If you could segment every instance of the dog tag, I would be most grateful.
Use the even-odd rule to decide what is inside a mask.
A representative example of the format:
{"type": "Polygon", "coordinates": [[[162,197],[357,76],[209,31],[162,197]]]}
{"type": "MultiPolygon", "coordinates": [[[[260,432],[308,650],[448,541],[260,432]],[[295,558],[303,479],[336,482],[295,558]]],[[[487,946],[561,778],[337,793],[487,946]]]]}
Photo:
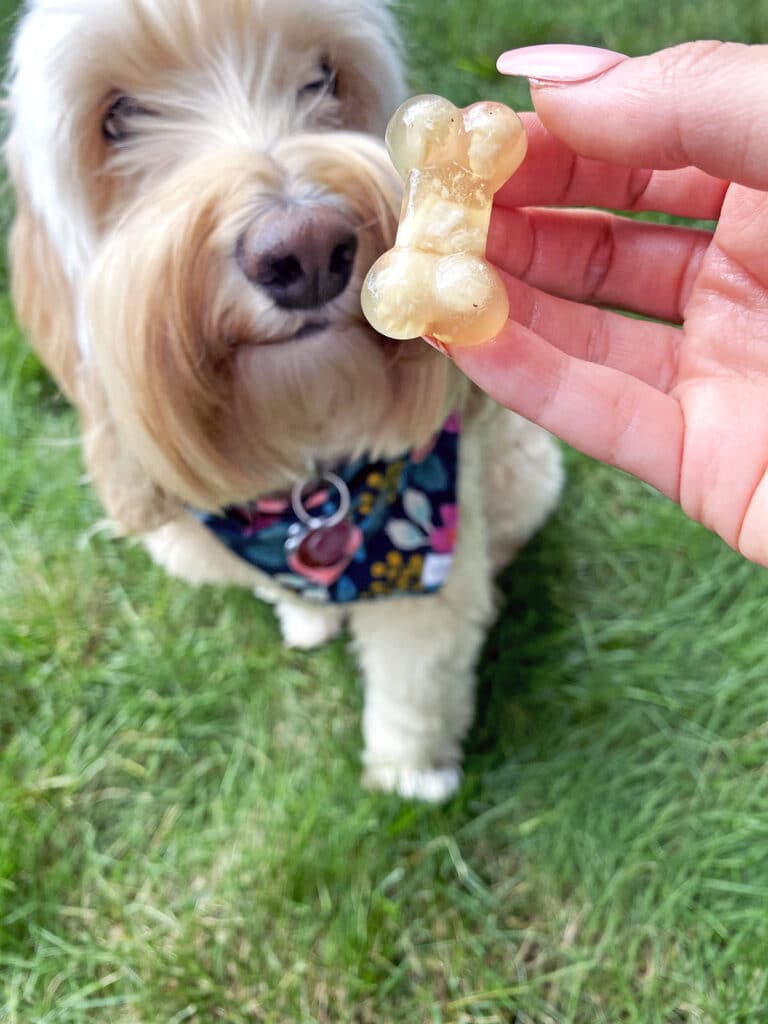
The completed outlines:
{"type": "Polygon", "coordinates": [[[337,565],[347,554],[349,545],[354,529],[353,524],[346,520],[333,525],[321,527],[308,531],[298,545],[296,550],[302,563],[310,568],[328,568],[337,565]]]}
{"type": "Polygon", "coordinates": [[[294,488],[292,495],[292,507],[299,522],[290,529],[285,552],[299,565],[309,570],[334,568],[349,557],[349,550],[355,528],[349,517],[351,502],[349,490],[345,482],[335,474],[329,473],[322,477],[318,485],[329,484],[338,494],[339,504],[335,510],[325,515],[314,515],[307,508],[304,495],[307,485],[299,483],[294,488]]]}

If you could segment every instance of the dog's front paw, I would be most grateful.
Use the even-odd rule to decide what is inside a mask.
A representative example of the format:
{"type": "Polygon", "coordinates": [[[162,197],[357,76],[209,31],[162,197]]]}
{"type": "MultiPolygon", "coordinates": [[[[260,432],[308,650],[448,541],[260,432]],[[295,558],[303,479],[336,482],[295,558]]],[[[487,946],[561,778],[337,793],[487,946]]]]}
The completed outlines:
{"type": "Polygon", "coordinates": [[[284,643],[288,647],[300,650],[312,650],[332,639],[340,632],[342,622],[341,617],[335,608],[309,608],[294,604],[285,603],[277,606],[277,613],[284,643]]]}
{"type": "Polygon", "coordinates": [[[389,765],[368,766],[364,774],[363,783],[367,788],[396,793],[407,799],[415,799],[433,803],[440,803],[447,800],[456,793],[461,782],[462,772],[459,766],[439,768],[406,768],[389,765]]]}

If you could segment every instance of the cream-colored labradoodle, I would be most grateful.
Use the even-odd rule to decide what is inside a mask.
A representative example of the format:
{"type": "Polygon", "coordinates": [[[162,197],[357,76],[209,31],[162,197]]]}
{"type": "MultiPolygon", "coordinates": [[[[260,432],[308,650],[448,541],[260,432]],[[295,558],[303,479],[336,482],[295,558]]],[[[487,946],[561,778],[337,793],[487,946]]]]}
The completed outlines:
{"type": "Polygon", "coordinates": [[[380,142],[387,117],[404,95],[394,20],[379,0],[28,0],[15,40],[10,85],[12,124],[6,152],[19,205],[11,239],[14,302],[36,349],[81,416],[86,467],[102,502],[121,533],[141,535],[154,561],[190,582],[240,583],[275,604],[287,644],[310,648],[349,626],[364,675],[365,781],[372,786],[435,801],[449,796],[460,782],[460,744],[472,716],[474,664],[493,614],[492,575],[536,529],[556,501],[561,482],[559,455],[548,435],[472,393],[447,360],[419,341],[393,343],[374,334],[361,317],[358,292],[366,270],[393,239],[401,186],[380,142]]]}

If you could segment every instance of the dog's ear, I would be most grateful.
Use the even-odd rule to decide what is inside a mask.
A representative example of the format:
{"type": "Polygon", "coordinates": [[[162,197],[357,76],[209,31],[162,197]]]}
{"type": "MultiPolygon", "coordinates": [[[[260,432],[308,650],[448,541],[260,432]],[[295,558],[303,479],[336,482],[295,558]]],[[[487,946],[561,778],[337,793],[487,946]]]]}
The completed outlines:
{"type": "Polygon", "coordinates": [[[125,534],[143,533],[155,528],[179,514],[181,505],[150,480],[135,458],[123,448],[110,413],[105,393],[93,369],[85,364],[78,347],[73,296],[59,257],[42,221],[29,202],[19,162],[15,157],[11,138],[6,151],[6,158],[16,198],[16,214],[10,234],[11,288],[17,316],[33,347],[67,399],[77,408],[81,419],[84,455],[89,477],[105,509],[119,531],[125,534]]]}
{"type": "Polygon", "coordinates": [[[76,404],[76,383],[80,358],[78,353],[72,296],[59,259],[40,220],[33,210],[27,195],[11,140],[5,152],[16,199],[16,212],[9,239],[11,271],[11,290],[17,317],[36,352],[70,402],[76,404]]]}
{"type": "Polygon", "coordinates": [[[150,479],[136,458],[127,451],[121,441],[109,409],[105,390],[94,369],[83,366],[80,371],[77,386],[77,393],[81,416],[84,456],[90,480],[108,514],[120,533],[125,535],[146,533],[177,517],[183,510],[182,503],[167,493],[150,479]]]}

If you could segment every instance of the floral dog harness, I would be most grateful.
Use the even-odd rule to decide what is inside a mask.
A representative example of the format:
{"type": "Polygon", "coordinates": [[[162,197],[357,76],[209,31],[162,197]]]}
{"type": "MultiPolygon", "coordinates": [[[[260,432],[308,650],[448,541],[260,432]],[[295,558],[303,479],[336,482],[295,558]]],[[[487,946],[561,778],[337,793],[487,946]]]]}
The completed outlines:
{"type": "Polygon", "coordinates": [[[244,506],[229,507],[220,515],[200,512],[199,519],[234,553],[274,578],[281,585],[317,602],[346,603],[363,599],[434,593],[442,587],[451,568],[458,524],[457,483],[460,418],[452,415],[427,447],[407,452],[394,459],[369,463],[363,457],[322,478],[319,487],[306,495],[306,489],[295,490],[293,496],[279,495],[259,499],[244,506]]]}

